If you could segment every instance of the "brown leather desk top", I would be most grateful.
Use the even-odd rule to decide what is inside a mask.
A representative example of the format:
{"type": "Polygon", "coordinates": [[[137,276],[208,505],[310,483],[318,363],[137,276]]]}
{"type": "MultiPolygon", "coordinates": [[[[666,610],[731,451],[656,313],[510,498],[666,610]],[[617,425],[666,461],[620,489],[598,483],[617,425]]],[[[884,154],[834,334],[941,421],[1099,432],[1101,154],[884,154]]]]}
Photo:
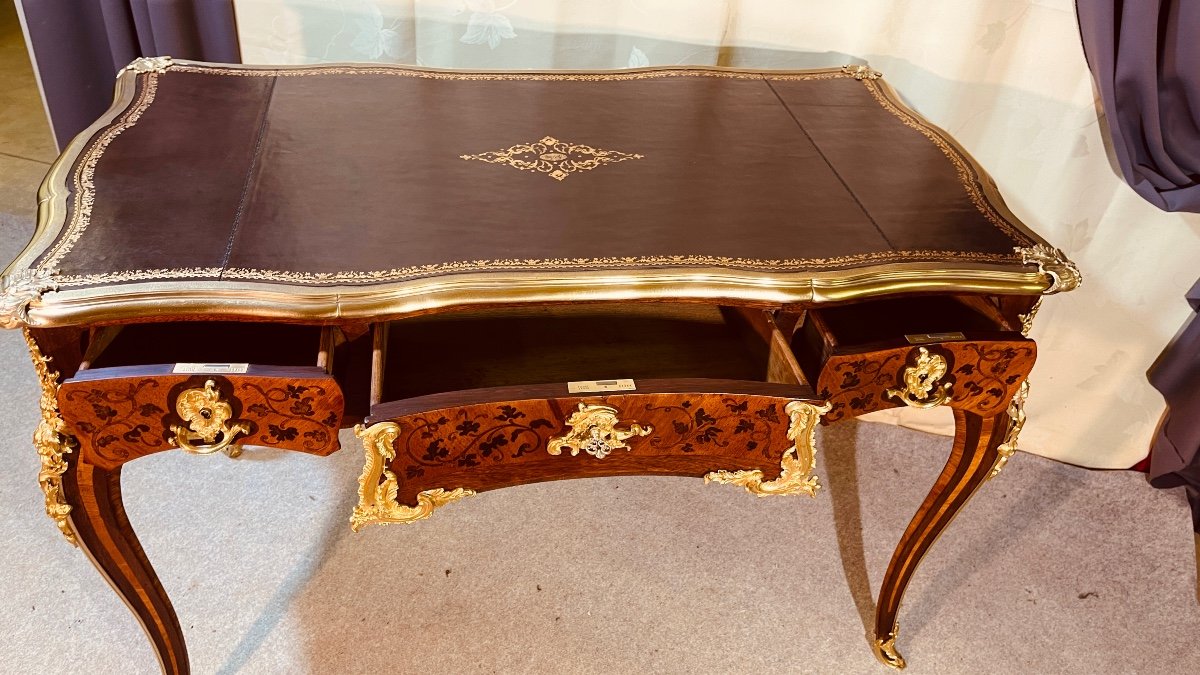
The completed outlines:
{"type": "Polygon", "coordinates": [[[9,323],[59,325],[169,315],[232,315],[317,321],[407,314],[466,303],[610,299],[708,299],[783,305],[922,290],[1038,294],[1056,282],[1015,250],[1044,244],[1007,210],[989,178],[947,135],[916,116],[869,68],[787,72],[686,68],[580,73],[475,73],[369,66],[265,68],[142,59],[120,74],[113,109],[69,146],[42,186],[38,233],[5,275],[9,323]]]}

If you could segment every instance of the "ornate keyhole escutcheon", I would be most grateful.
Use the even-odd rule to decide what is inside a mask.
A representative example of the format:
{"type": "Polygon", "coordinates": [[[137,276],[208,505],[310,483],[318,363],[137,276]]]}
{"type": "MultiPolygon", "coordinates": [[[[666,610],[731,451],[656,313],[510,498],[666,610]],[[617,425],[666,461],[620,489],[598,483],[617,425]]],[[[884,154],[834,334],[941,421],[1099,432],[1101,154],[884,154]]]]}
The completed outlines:
{"type": "Polygon", "coordinates": [[[945,404],[953,400],[952,383],[940,381],[946,376],[949,368],[946,359],[941,354],[932,353],[925,347],[918,347],[914,364],[905,368],[902,378],[905,387],[888,389],[884,395],[898,400],[910,407],[925,409],[945,404]]]}
{"type": "Polygon", "coordinates": [[[195,454],[210,454],[226,450],[232,456],[239,454],[232,446],[236,437],[250,432],[250,426],[244,422],[229,422],[233,415],[232,406],[223,399],[215,381],[209,379],[202,388],[187,389],[178,396],[175,406],[177,415],[184,421],[184,425],[172,424],[170,428],[173,435],[170,442],[188,452],[195,454]]]}
{"type": "Polygon", "coordinates": [[[616,450],[631,450],[626,441],[632,437],[649,435],[653,430],[652,426],[633,423],[626,429],[616,428],[619,421],[619,411],[611,406],[592,404],[586,404],[581,402],[565,423],[570,430],[566,434],[550,439],[547,444],[547,452],[552,455],[560,455],[564,449],[569,450],[572,456],[576,456],[582,451],[599,459],[603,459],[616,450]]]}

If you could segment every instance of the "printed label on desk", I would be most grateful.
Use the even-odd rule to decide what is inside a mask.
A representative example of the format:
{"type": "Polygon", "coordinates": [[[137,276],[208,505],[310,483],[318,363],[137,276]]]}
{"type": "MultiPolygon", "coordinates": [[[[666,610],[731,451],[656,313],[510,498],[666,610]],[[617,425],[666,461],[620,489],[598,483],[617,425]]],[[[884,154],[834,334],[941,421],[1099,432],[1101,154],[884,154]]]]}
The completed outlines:
{"type": "Polygon", "coordinates": [[[905,335],[906,340],[911,344],[915,345],[939,342],[960,341],[965,340],[965,335],[960,332],[945,332],[941,333],[931,333],[911,335],[905,335]]]}
{"type": "Polygon", "coordinates": [[[248,370],[249,363],[176,363],[172,372],[176,374],[245,374],[248,370]]]}
{"type": "Polygon", "coordinates": [[[569,393],[588,393],[618,391],[633,391],[636,389],[634,380],[630,379],[617,379],[615,380],[581,381],[568,382],[568,389],[569,393]]]}

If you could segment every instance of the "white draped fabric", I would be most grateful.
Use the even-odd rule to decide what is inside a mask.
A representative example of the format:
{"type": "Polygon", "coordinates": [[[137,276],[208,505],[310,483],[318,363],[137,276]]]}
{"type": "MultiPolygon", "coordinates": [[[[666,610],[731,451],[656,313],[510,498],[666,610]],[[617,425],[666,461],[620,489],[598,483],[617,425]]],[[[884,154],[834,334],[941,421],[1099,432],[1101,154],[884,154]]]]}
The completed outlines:
{"type": "MultiPolygon", "coordinates": [[[[235,0],[243,59],[248,63],[386,62],[431,67],[485,69],[602,69],[654,65],[697,64],[765,68],[810,68],[868,61],[922,114],[954,135],[994,177],[1014,212],[1078,263],[1086,280],[1077,292],[1048,298],[1033,330],[1040,349],[1020,449],[1088,467],[1127,468],[1143,457],[1164,403],[1146,381],[1146,370],[1190,314],[1182,295],[1200,276],[1200,214],[1165,214],[1144,201],[1122,182],[1106,143],[1070,0],[606,0],[235,0]]],[[[872,418],[945,434],[953,433],[949,412],[904,410],[877,413],[872,418]]]]}

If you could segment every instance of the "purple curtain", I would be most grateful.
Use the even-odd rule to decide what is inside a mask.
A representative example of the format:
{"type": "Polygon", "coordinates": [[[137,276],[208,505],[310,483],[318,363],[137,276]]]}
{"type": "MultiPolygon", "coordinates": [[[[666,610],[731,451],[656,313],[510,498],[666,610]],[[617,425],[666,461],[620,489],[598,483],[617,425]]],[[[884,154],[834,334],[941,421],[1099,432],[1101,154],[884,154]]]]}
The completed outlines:
{"type": "Polygon", "coordinates": [[[1098,87],[1117,158],[1126,181],[1143,197],[1163,210],[1200,212],[1200,0],[1077,0],[1076,7],[1085,53],[1098,87]]]}
{"type": "MultiPolygon", "coordinates": [[[[1200,534],[1200,317],[1195,315],[1149,371],[1150,383],[1163,394],[1168,405],[1151,448],[1150,481],[1155,487],[1164,488],[1185,487],[1192,509],[1194,530],[1200,534]]],[[[1200,281],[1186,295],[1193,309],[1200,313],[1200,281]]]]}
{"type": "Polygon", "coordinates": [[[223,62],[240,62],[240,56],[232,0],[17,0],[24,16],[35,61],[57,143],[60,149],[104,112],[111,103],[115,72],[139,56],[167,55],[178,58],[223,62]]]}

